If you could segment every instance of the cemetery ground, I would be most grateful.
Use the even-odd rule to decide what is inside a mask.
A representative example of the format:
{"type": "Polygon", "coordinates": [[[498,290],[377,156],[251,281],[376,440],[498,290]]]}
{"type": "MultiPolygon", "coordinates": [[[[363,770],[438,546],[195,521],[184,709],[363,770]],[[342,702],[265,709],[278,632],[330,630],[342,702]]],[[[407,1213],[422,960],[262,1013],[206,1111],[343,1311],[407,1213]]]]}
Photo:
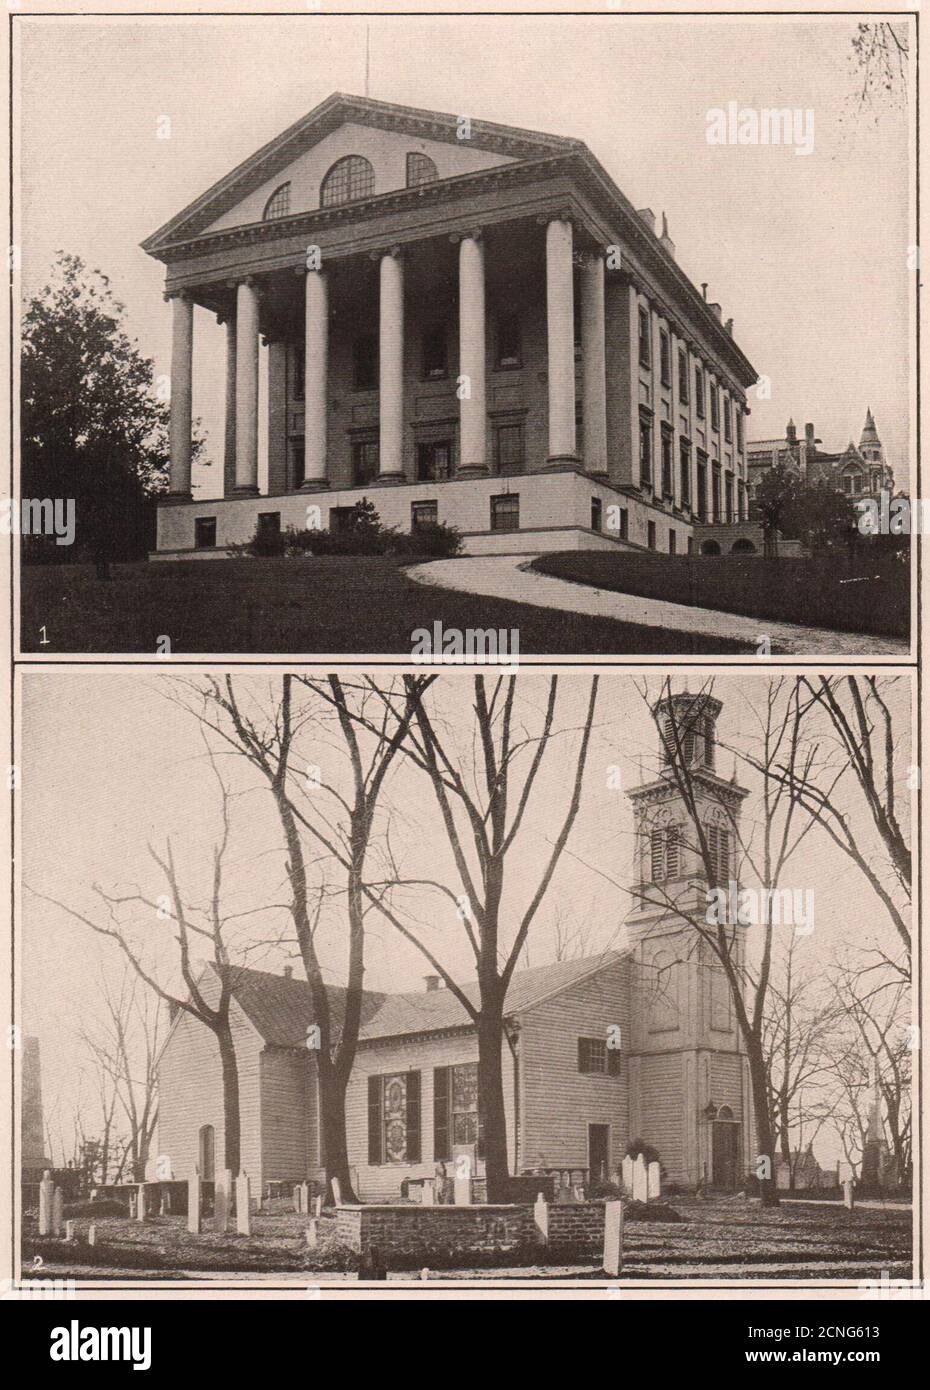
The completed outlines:
{"type": "MultiPolygon", "coordinates": [[[[662,1200],[681,1217],[680,1221],[625,1219],[621,1280],[835,1280],[856,1282],[881,1277],[911,1279],[912,1214],[905,1204],[858,1206],[850,1212],[839,1202],[784,1201],[779,1207],[763,1209],[755,1198],[670,1196],[662,1200]]],[[[97,1217],[94,1246],[87,1245],[88,1218],[75,1220],[75,1241],[38,1236],[35,1212],[24,1215],[23,1276],[38,1278],[181,1280],[270,1278],[299,1285],[358,1279],[359,1256],[336,1243],[334,1213],[323,1212],[316,1251],[306,1248],[307,1219],[280,1203],[253,1216],[250,1236],[210,1231],[208,1218],[200,1235],[188,1234],[184,1216],[152,1216],[143,1223],[127,1217],[97,1217]]],[[[437,1248],[404,1258],[382,1251],[389,1279],[419,1278],[424,1266],[435,1279],[465,1278],[578,1280],[603,1278],[600,1249],[529,1246],[476,1253],[437,1248]]]]}
{"type": "Polygon", "coordinates": [[[844,631],[907,639],[910,626],[910,567],[903,556],[863,552],[769,559],[759,555],[705,557],[684,555],[672,556],[651,552],[575,551],[539,555],[531,567],[546,575],[601,589],[748,616],[844,631]]]}
{"type": "Polygon", "coordinates": [[[110,580],[97,579],[93,564],[29,565],[21,569],[21,648],[50,656],[58,652],[156,653],[167,635],[173,653],[336,653],[410,655],[414,631],[441,623],[444,630],[518,630],[520,654],[736,654],[756,651],[750,644],[581,615],[416,584],[395,556],[331,556],[300,558],[248,558],[112,564],[110,580]]]}

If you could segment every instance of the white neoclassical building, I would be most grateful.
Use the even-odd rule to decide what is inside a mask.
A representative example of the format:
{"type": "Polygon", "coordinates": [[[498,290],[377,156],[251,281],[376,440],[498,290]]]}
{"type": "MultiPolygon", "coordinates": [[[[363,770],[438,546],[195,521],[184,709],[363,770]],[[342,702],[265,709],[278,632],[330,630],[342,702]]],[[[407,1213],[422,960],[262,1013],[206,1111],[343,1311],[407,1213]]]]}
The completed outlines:
{"type": "Polygon", "coordinates": [[[372,500],[384,522],[405,530],[437,520],[460,528],[469,553],[615,546],[684,553],[697,521],[737,521],[747,516],[745,394],[757,375],[733,337],[733,323],[680,270],[663,216],[661,232],[650,209],[636,211],[581,141],[336,93],[228,174],[145,241],[144,250],[164,263],[173,323],[170,494],[160,508],[156,554],[164,559],[219,554],[263,528],[339,527],[360,497],[372,500]],[[224,496],[201,499],[191,488],[192,361],[195,323],[203,313],[216,316],[226,329],[224,496]],[[267,354],[267,389],[259,411],[259,359],[267,354]],[[268,482],[259,492],[260,430],[268,482]]]}

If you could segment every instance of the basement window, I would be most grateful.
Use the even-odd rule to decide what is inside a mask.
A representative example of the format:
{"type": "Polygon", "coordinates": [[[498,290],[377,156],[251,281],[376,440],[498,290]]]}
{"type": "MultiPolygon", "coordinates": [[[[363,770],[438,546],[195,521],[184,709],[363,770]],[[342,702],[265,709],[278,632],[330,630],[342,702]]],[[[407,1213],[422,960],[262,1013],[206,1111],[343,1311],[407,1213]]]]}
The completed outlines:
{"type": "Polygon", "coordinates": [[[202,517],[196,519],[194,524],[195,530],[195,547],[199,549],[212,548],[216,546],[216,517],[202,517]]]}

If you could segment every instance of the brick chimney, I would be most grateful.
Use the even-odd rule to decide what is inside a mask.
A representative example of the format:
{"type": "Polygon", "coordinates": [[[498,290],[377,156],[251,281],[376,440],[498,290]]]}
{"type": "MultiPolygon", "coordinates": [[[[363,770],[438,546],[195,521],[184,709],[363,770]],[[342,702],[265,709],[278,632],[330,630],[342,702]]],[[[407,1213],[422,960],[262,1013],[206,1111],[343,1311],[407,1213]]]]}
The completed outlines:
{"type": "Polygon", "coordinates": [[[656,227],[656,221],[654,212],[650,208],[638,209],[637,214],[653,233],[655,233],[656,227]]]}
{"type": "Polygon", "coordinates": [[[440,976],[433,974],[428,974],[423,977],[425,985],[425,992],[433,992],[439,990],[440,986],[440,976]]]}
{"type": "Polygon", "coordinates": [[[816,445],[814,427],[813,423],[805,423],[805,443],[809,449],[814,449],[816,445]]]}
{"type": "Polygon", "coordinates": [[[714,314],[718,321],[722,321],[722,308],[720,304],[715,302],[710,302],[709,307],[714,314]]]}
{"type": "Polygon", "coordinates": [[[660,239],[663,246],[670,256],[674,259],[676,252],[675,244],[671,239],[668,230],[668,224],[665,212],[663,210],[662,217],[662,230],[660,239]]]}

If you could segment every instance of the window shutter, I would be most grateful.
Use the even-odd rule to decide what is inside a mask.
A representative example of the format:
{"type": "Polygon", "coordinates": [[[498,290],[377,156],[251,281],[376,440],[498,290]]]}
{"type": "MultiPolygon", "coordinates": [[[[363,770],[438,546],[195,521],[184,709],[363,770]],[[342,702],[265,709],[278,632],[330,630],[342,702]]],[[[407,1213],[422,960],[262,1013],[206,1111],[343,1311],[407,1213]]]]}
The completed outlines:
{"type": "Polygon", "coordinates": [[[383,1162],[382,1145],[382,1078],[378,1074],[368,1077],[368,1164],[379,1165],[383,1162]]]}
{"type": "Polygon", "coordinates": [[[588,1065],[587,1042],[585,1038],[579,1037],[577,1042],[578,1052],[578,1069],[579,1073],[586,1073],[589,1069],[588,1065]]]}
{"type": "Polygon", "coordinates": [[[730,874],[730,861],[729,830],[719,829],[718,876],[721,880],[728,879],[730,874]]]}
{"type": "Polygon", "coordinates": [[[448,1067],[439,1067],[433,1069],[434,1095],[434,1161],[451,1161],[450,1126],[450,1079],[448,1067]]]}
{"type": "Polygon", "coordinates": [[[705,824],[704,829],[711,869],[715,878],[719,877],[718,870],[718,832],[716,826],[705,824]]]}
{"type": "Polygon", "coordinates": [[[613,1048],[607,1047],[607,1072],[609,1076],[619,1076],[621,1073],[621,1063],[622,1053],[619,1048],[613,1048]]]}
{"type": "Polygon", "coordinates": [[[651,882],[658,883],[663,878],[663,830],[654,828],[651,835],[651,882]]]}
{"type": "Polygon", "coordinates": [[[666,876],[671,879],[677,877],[679,870],[679,830],[677,826],[670,826],[667,831],[666,852],[666,876]]]}
{"type": "Polygon", "coordinates": [[[419,1162],[421,1155],[421,1075],[419,1071],[409,1071],[406,1076],[406,1159],[410,1162],[419,1162]]]}

